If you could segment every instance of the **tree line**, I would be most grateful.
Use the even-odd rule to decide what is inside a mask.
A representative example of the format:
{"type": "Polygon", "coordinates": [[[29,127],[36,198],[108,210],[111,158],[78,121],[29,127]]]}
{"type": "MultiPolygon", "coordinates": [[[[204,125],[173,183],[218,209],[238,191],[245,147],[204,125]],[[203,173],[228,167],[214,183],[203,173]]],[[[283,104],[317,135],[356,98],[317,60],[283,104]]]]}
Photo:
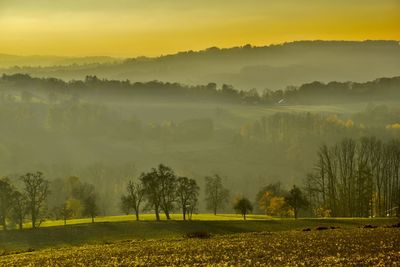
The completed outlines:
{"type": "MultiPolygon", "coordinates": [[[[137,220],[139,220],[139,212],[146,210],[153,210],[155,214],[156,220],[160,220],[160,213],[163,212],[168,220],[171,219],[170,213],[180,209],[183,220],[192,219],[193,213],[197,212],[198,200],[200,188],[195,180],[191,178],[177,176],[171,168],[161,164],[157,167],[148,172],[142,173],[137,181],[132,180],[128,182],[125,194],[121,198],[121,210],[126,214],[134,212],[137,220]]],[[[230,192],[224,185],[221,176],[217,175],[205,177],[205,200],[207,209],[212,211],[215,216],[229,203],[230,197],[230,192]]],[[[245,220],[247,214],[253,210],[252,204],[247,198],[241,197],[234,202],[233,207],[238,213],[242,214],[245,220]]]]}
{"type": "Polygon", "coordinates": [[[309,174],[305,180],[305,186],[306,194],[312,206],[315,215],[327,215],[335,217],[371,217],[392,216],[400,214],[399,210],[400,204],[400,143],[398,139],[383,141],[373,137],[366,137],[359,139],[346,138],[339,142],[330,146],[326,145],[322,145],[318,152],[318,157],[315,167],[315,171],[309,174]]]}
{"type": "Polygon", "coordinates": [[[49,188],[49,181],[44,178],[42,172],[38,172],[34,173],[28,173],[20,177],[20,178],[23,183],[23,187],[21,191],[17,190],[10,182],[8,178],[0,178],[0,222],[4,230],[7,230],[7,220],[10,220],[16,224],[18,224],[20,229],[22,229],[25,216],[29,215],[31,219],[32,227],[33,228],[39,227],[42,222],[42,214],[45,208],[47,196],[50,193],[49,188]]]}
{"type": "MultiPolygon", "coordinates": [[[[300,211],[304,211],[303,215],[321,217],[379,217],[400,215],[400,141],[396,139],[385,141],[380,140],[375,137],[365,137],[358,140],[347,138],[332,145],[322,145],[318,152],[314,171],[307,176],[301,189],[295,185],[288,191],[282,187],[280,183],[270,184],[260,189],[254,202],[243,196],[236,197],[230,204],[231,194],[224,184],[221,176],[216,175],[205,177],[204,199],[207,208],[215,215],[228,205],[245,218],[251,212],[281,217],[299,217],[300,211]]],[[[94,185],[83,182],[77,177],[67,177],[61,186],[66,188],[52,194],[62,193],[65,201],[49,210],[48,199],[50,193],[50,183],[41,172],[27,173],[19,177],[22,186],[16,188],[7,177],[0,178],[0,224],[5,231],[10,224],[18,225],[21,230],[28,217],[32,228],[38,228],[43,221],[49,218],[61,220],[66,224],[68,219],[73,218],[90,217],[93,223],[99,213],[98,198],[94,185]]],[[[120,197],[120,209],[126,214],[133,213],[138,221],[142,212],[154,212],[156,220],[160,220],[160,214],[163,213],[167,219],[171,219],[171,214],[179,210],[184,220],[191,219],[198,210],[200,188],[195,179],[177,175],[172,168],[161,164],[127,183],[125,194],[120,197]]]]}
{"type": "MultiPolygon", "coordinates": [[[[134,212],[137,220],[139,220],[139,213],[147,208],[153,210],[155,214],[156,220],[160,220],[160,212],[164,213],[167,219],[170,219],[170,213],[177,209],[181,210],[183,220],[192,219],[192,215],[197,209],[199,191],[200,189],[195,180],[190,178],[177,176],[171,168],[161,164],[157,168],[153,168],[150,172],[142,173],[137,181],[129,180],[126,190],[126,194],[121,197],[121,210],[127,214],[134,212]],[[141,205],[143,201],[147,202],[145,207],[141,209],[141,205]]],[[[211,211],[215,215],[229,203],[230,197],[230,192],[223,183],[221,176],[217,175],[205,177],[205,196],[206,208],[211,211]]],[[[300,209],[308,207],[308,202],[299,187],[294,186],[289,192],[285,193],[282,204],[279,208],[288,210],[287,217],[292,215],[297,218],[300,209]]],[[[253,211],[254,207],[253,203],[246,197],[242,196],[237,196],[232,203],[232,208],[246,220],[246,216],[253,211]]],[[[260,204],[261,208],[267,201],[271,203],[271,199],[264,198],[266,191],[270,188],[264,188],[264,192],[261,197],[260,204]]]]}
{"type": "MultiPolygon", "coordinates": [[[[19,191],[6,176],[0,179],[0,224],[5,231],[9,225],[18,225],[18,229],[23,229],[25,221],[30,221],[32,228],[40,227],[41,223],[47,219],[63,220],[65,226],[70,218],[90,217],[93,224],[99,211],[96,192],[93,185],[86,183],[82,183],[78,177],[69,177],[64,180],[67,193],[64,202],[49,210],[50,181],[46,179],[41,172],[23,174],[20,179],[23,185],[19,191]]],[[[153,211],[157,220],[160,220],[160,214],[164,212],[166,219],[171,219],[171,213],[180,210],[183,220],[191,220],[198,207],[200,188],[195,180],[191,178],[178,176],[170,167],[160,164],[159,166],[141,174],[138,180],[130,180],[127,184],[126,193],[121,196],[120,209],[126,214],[134,213],[137,221],[141,218],[139,213],[153,211]]],[[[205,201],[208,209],[216,216],[230,201],[230,193],[223,183],[222,178],[218,175],[205,177],[205,201]]],[[[298,209],[304,207],[304,201],[298,188],[294,187],[285,198],[288,209],[293,209],[293,214],[297,219],[298,209]]],[[[247,197],[239,196],[234,199],[230,206],[245,219],[247,215],[253,211],[253,204],[247,197]]],[[[52,192],[57,195],[60,192],[52,192]]]]}
{"type": "MultiPolygon", "coordinates": [[[[48,202],[48,198],[51,193],[50,188],[50,181],[45,178],[42,172],[37,172],[27,173],[19,178],[22,183],[21,189],[19,189],[11,183],[10,179],[6,177],[0,178],[0,224],[6,231],[9,224],[18,225],[18,229],[23,229],[25,220],[29,218],[32,228],[37,228],[47,219],[51,218],[56,219],[63,219],[65,224],[67,220],[74,216],[78,209],[82,209],[82,213],[78,216],[90,216],[93,223],[98,210],[95,191],[93,185],[85,184],[80,184],[72,189],[71,196],[79,198],[82,202],[82,206],[77,209],[77,203],[73,198],[69,198],[61,205],[49,210],[48,202]]],[[[59,192],[52,192],[56,194],[59,192]]]]}
{"type": "Polygon", "coordinates": [[[28,75],[19,73],[8,75],[4,73],[0,79],[0,86],[4,88],[22,90],[32,94],[36,90],[40,90],[52,96],[56,94],[98,96],[102,95],[107,96],[149,96],[153,98],[169,96],[181,99],[197,101],[207,99],[214,101],[220,101],[232,103],[269,105],[274,104],[284,105],[289,104],[337,103],[389,100],[400,95],[399,87],[400,83],[400,77],[382,78],[362,83],[350,82],[336,82],[322,83],[317,81],[296,86],[289,86],[284,90],[274,90],[266,89],[261,93],[255,89],[241,90],[227,84],[222,84],[220,88],[213,82],[203,85],[197,85],[193,86],[176,83],[156,81],[142,82],[132,82],[128,80],[121,81],[117,80],[100,79],[96,76],[88,76],[83,80],[73,80],[68,82],[54,78],[35,78],[28,75]]]}
{"type": "Polygon", "coordinates": [[[163,212],[167,219],[171,219],[170,215],[177,207],[182,211],[183,220],[190,219],[197,208],[199,191],[200,189],[195,180],[191,178],[178,176],[175,173],[170,167],[160,164],[157,168],[153,168],[151,171],[142,173],[137,181],[132,180],[127,183],[126,194],[121,197],[121,210],[128,215],[131,211],[135,212],[136,220],[139,220],[139,214],[141,211],[141,204],[146,202],[146,208],[154,211],[157,220],[160,220],[160,213],[163,212]]]}
{"type": "Polygon", "coordinates": [[[270,216],[287,217],[291,216],[298,217],[301,209],[303,216],[318,217],[377,217],[400,216],[400,142],[398,138],[381,140],[375,137],[363,137],[358,139],[346,138],[329,145],[321,145],[318,151],[314,170],[307,175],[301,188],[295,186],[288,192],[278,183],[269,184],[261,189],[258,193],[255,201],[258,211],[270,216]]]}

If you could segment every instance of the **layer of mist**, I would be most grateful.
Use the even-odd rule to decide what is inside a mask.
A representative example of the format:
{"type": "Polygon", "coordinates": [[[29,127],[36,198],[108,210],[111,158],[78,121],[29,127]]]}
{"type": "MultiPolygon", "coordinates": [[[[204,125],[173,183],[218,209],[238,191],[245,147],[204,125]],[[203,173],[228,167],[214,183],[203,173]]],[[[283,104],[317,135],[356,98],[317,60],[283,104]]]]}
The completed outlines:
{"type": "MultiPolygon", "coordinates": [[[[56,79],[36,79],[25,75],[3,76],[0,80],[0,160],[1,175],[8,176],[18,185],[18,176],[27,172],[41,171],[47,179],[53,181],[73,176],[94,185],[99,195],[101,214],[119,214],[119,197],[124,193],[127,181],[162,163],[172,167],[178,175],[195,178],[203,191],[205,176],[219,174],[233,195],[255,196],[259,189],[270,183],[280,181],[286,186],[301,184],[307,174],[313,170],[319,146],[333,144],[345,138],[358,138],[366,136],[374,136],[382,141],[400,137],[400,117],[399,100],[392,96],[399,91],[399,78],[381,79],[356,86],[357,90],[351,91],[352,103],[343,101],[339,98],[336,103],[326,103],[331,96],[321,97],[325,93],[344,89],[340,84],[326,91],[324,85],[317,84],[305,91],[299,90],[296,96],[306,94],[306,99],[314,105],[284,103],[278,101],[243,101],[241,94],[231,88],[216,88],[206,97],[201,93],[207,86],[190,87],[165,85],[160,83],[146,84],[101,80],[95,77],[88,77],[84,80],[67,83],[56,79]]],[[[60,205],[57,190],[53,189],[56,193],[51,198],[51,205],[60,205]]],[[[204,211],[203,194],[201,190],[199,211],[204,211]]]]}
{"type": "MultiPolygon", "coordinates": [[[[42,63],[44,67],[17,67],[5,68],[6,64],[0,64],[3,68],[0,72],[9,73],[27,73],[37,77],[54,77],[66,80],[83,79],[88,75],[95,75],[100,78],[124,80],[128,79],[140,82],[145,82],[155,80],[166,82],[177,82],[190,85],[205,84],[212,82],[219,84],[230,84],[243,90],[255,88],[260,91],[267,89],[275,90],[282,89],[289,85],[298,85],[315,81],[327,82],[332,81],[346,82],[344,81],[363,82],[381,77],[400,76],[400,46],[398,41],[299,41],[290,43],[260,47],[255,47],[248,45],[240,47],[221,49],[215,47],[196,52],[191,51],[155,58],[142,57],[111,63],[109,58],[98,60],[98,64],[83,64],[86,63],[94,63],[87,60],[76,60],[76,64],[67,66],[49,67],[46,61],[42,63]]],[[[55,60],[55,65],[63,64],[55,60]]]]}

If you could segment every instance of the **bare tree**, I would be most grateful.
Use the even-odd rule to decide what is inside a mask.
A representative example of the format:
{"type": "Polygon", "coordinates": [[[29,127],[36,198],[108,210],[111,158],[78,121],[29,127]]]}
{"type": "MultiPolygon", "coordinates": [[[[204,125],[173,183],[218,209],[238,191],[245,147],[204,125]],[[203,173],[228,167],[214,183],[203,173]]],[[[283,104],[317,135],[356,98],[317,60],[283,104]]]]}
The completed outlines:
{"type": "Polygon", "coordinates": [[[193,213],[194,208],[197,203],[197,200],[199,192],[199,187],[194,179],[190,179],[186,177],[178,177],[177,180],[177,199],[178,203],[182,210],[183,218],[183,220],[186,220],[186,215],[189,214],[189,218],[191,218],[191,214],[193,213]]]}
{"type": "Polygon", "coordinates": [[[142,174],[140,178],[147,199],[150,205],[154,207],[154,210],[156,215],[156,219],[160,221],[159,213],[161,208],[164,212],[167,219],[170,219],[170,213],[174,207],[174,203],[176,199],[176,177],[172,169],[162,164],[160,164],[157,169],[153,168],[150,172],[142,174]]]}
{"type": "Polygon", "coordinates": [[[160,194],[161,189],[156,171],[152,170],[151,172],[141,174],[140,179],[144,189],[145,194],[148,204],[154,208],[154,210],[156,217],[157,222],[161,219],[159,214],[160,210],[161,198],[161,192],[160,194]]]}
{"type": "Polygon", "coordinates": [[[345,139],[338,143],[330,147],[325,145],[321,147],[318,155],[317,172],[307,177],[306,186],[308,198],[312,203],[313,208],[319,207],[331,212],[331,216],[394,216],[398,207],[400,191],[399,179],[400,173],[400,143],[397,139],[387,142],[383,142],[374,137],[364,137],[357,142],[351,139],[345,139]]]}
{"type": "Polygon", "coordinates": [[[84,209],[83,213],[86,217],[87,216],[91,217],[91,220],[93,224],[94,222],[95,217],[98,215],[98,207],[96,201],[96,196],[95,194],[91,194],[85,198],[84,201],[84,209]]]}
{"type": "Polygon", "coordinates": [[[165,214],[167,219],[169,220],[170,218],[170,213],[174,208],[174,203],[176,199],[176,176],[171,168],[166,166],[162,164],[161,163],[156,171],[156,173],[157,173],[161,191],[160,190],[161,196],[161,207],[165,214]]]}
{"type": "Polygon", "coordinates": [[[218,175],[214,175],[214,177],[205,177],[206,183],[205,194],[206,192],[206,198],[207,208],[213,211],[214,215],[216,215],[218,210],[219,209],[223,207],[227,202],[229,198],[229,190],[225,188],[224,187],[222,183],[222,178],[218,175]]]}
{"type": "Polygon", "coordinates": [[[27,201],[28,209],[31,216],[32,228],[38,227],[42,221],[42,217],[44,209],[46,204],[46,200],[50,192],[49,189],[49,184],[48,180],[44,179],[43,174],[44,173],[38,172],[34,173],[28,173],[20,177],[23,182],[25,194],[27,201]]]}
{"type": "Polygon", "coordinates": [[[28,212],[27,202],[26,198],[23,194],[18,191],[14,191],[13,194],[12,199],[13,203],[12,208],[12,219],[14,223],[18,224],[20,230],[24,229],[23,228],[23,223],[28,212]]]}
{"type": "Polygon", "coordinates": [[[129,213],[131,209],[133,209],[135,213],[136,217],[136,220],[139,220],[140,205],[141,205],[143,198],[145,192],[142,184],[141,183],[137,183],[133,181],[129,181],[127,187],[127,195],[122,196],[121,201],[121,206],[125,208],[125,212],[129,213]]]}

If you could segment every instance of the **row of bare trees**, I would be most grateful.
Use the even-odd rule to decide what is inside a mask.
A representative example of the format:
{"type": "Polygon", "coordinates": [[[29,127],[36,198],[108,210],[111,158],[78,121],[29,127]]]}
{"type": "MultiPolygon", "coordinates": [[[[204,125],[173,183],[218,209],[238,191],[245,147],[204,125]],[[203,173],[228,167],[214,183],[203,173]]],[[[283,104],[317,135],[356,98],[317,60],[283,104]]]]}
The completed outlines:
{"type": "MultiPolygon", "coordinates": [[[[156,216],[156,220],[160,220],[160,214],[162,211],[167,219],[171,218],[170,214],[178,208],[181,210],[184,220],[192,218],[193,213],[196,209],[198,202],[198,197],[200,189],[195,180],[185,177],[178,177],[170,167],[160,164],[157,168],[153,168],[150,172],[142,173],[137,181],[132,180],[128,182],[125,195],[121,196],[121,209],[126,215],[133,211],[138,221],[140,212],[144,210],[153,210],[156,216]]],[[[288,216],[293,216],[297,219],[299,210],[308,207],[308,203],[299,187],[294,186],[290,191],[283,193],[275,188],[281,184],[276,184],[265,187],[261,190],[258,196],[261,208],[268,210],[272,207],[282,216],[283,212],[288,216]]],[[[220,211],[229,203],[230,197],[230,191],[224,186],[222,176],[216,175],[205,177],[205,200],[207,209],[212,211],[215,216],[220,211]]],[[[234,199],[232,208],[237,212],[241,214],[246,221],[246,215],[253,211],[253,205],[249,199],[243,196],[239,196],[234,199]]]]}
{"type": "Polygon", "coordinates": [[[141,203],[146,202],[147,208],[154,210],[155,215],[157,220],[160,220],[160,213],[163,211],[167,219],[170,219],[171,212],[176,208],[180,208],[182,212],[183,218],[185,221],[187,215],[190,219],[197,206],[199,190],[199,187],[194,179],[183,177],[178,177],[170,167],[160,164],[159,166],[146,173],[142,173],[138,181],[129,181],[126,194],[121,197],[121,210],[127,214],[134,210],[136,217],[139,221],[139,214],[141,210],[141,203]]]}
{"type": "MultiPolygon", "coordinates": [[[[49,218],[56,219],[63,219],[65,225],[68,219],[83,217],[81,216],[91,217],[93,222],[98,213],[97,200],[95,190],[93,185],[85,183],[81,183],[77,177],[70,177],[66,179],[71,186],[70,194],[61,205],[49,209],[49,205],[54,204],[49,200],[50,190],[50,181],[45,178],[42,172],[38,172],[30,173],[20,176],[19,182],[21,182],[21,186],[15,186],[8,177],[0,178],[0,224],[4,230],[7,230],[9,225],[18,225],[19,229],[23,229],[25,221],[30,221],[32,229],[40,226],[43,221],[49,218]]],[[[61,194],[62,192],[55,191],[54,194],[61,194]]]]}
{"type": "MultiPolygon", "coordinates": [[[[157,220],[160,220],[160,213],[163,212],[168,220],[171,218],[170,214],[177,209],[180,209],[183,216],[183,220],[190,219],[197,208],[200,188],[197,184],[196,180],[186,177],[178,177],[171,168],[162,164],[148,172],[142,173],[137,181],[132,180],[127,183],[126,194],[121,197],[121,210],[126,214],[133,212],[139,221],[139,215],[142,210],[153,210],[157,220]]],[[[218,174],[205,177],[205,200],[207,209],[212,211],[215,215],[224,208],[229,201],[230,193],[228,189],[223,184],[222,178],[218,174]]]]}
{"type": "Polygon", "coordinates": [[[340,142],[331,146],[324,145],[320,147],[318,154],[318,159],[314,173],[308,175],[305,184],[307,195],[316,215],[323,214],[337,217],[339,216],[348,217],[393,216],[399,213],[400,199],[400,140],[381,141],[374,137],[366,137],[358,140],[350,139],[344,139],[340,142]]]}
{"type": "Polygon", "coordinates": [[[31,219],[32,227],[33,228],[39,227],[45,217],[43,217],[46,206],[46,200],[50,192],[49,189],[49,182],[43,176],[42,172],[38,172],[34,173],[28,173],[20,177],[20,178],[23,183],[23,187],[20,192],[15,186],[14,187],[8,178],[6,177],[0,179],[0,223],[5,231],[7,229],[8,221],[11,221],[16,224],[22,229],[25,217],[29,215],[31,219]]]}
{"type": "MultiPolygon", "coordinates": [[[[172,169],[164,165],[160,164],[157,168],[153,168],[150,172],[142,173],[138,181],[129,181],[127,187],[126,194],[121,197],[121,210],[127,214],[134,212],[137,220],[139,219],[140,210],[153,209],[157,220],[160,220],[160,213],[163,211],[167,219],[171,218],[170,214],[178,208],[182,210],[183,220],[191,219],[198,203],[199,187],[194,179],[176,176],[172,169]],[[146,202],[146,206],[141,208],[143,202],[146,202]]],[[[259,198],[263,208],[266,204],[268,211],[271,205],[275,210],[279,209],[279,215],[285,210],[288,216],[293,216],[297,219],[299,210],[305,208],[309,205],[302,192],[298,187],[294,186],[289,192],[283,194],[278,192],[269,187],[262,189],[259,198]],[[277,198],[280,204],[275,204],[277,198]]],[[[230,193],[223,183],[223,179],[218,175],[205,177],[205,200],[207,209],[212,211],[214,215],[225,207],[229,202],[230,198],[230,193]]],[[[233,208],[236,212],[241,214],[245,220],[248,213],[253,212],[253,205],[249,199],[243,196],[238,196],[233,202],[233,208]]],[[[276,185],[271,186],[276,188],[276,185]]]]}

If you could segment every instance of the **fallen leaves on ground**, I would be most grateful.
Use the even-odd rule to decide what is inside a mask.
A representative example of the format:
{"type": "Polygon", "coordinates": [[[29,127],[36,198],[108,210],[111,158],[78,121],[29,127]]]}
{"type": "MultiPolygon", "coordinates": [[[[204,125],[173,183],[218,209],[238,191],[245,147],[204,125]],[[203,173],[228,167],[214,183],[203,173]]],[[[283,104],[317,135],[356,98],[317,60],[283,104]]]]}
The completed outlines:
{"type": "Polygon", "coordinates": [[[340,265],[344,266],[359,265],[390,266],[400,266],[400,229],[391,229],[379,228],[377,229],[339,229],[324,231],[313,231],[309,232],[295,231],[272,233],[265,232],[215,236],[209,239],[175,239],[132,241],[123,241],[111,244],[91,245],[58,249],[51,249],[35,252],[10,255],[0,257],[0,266],[186,266],[202,266],[206,265],[229,266],[330,266],[340,265]]]}

